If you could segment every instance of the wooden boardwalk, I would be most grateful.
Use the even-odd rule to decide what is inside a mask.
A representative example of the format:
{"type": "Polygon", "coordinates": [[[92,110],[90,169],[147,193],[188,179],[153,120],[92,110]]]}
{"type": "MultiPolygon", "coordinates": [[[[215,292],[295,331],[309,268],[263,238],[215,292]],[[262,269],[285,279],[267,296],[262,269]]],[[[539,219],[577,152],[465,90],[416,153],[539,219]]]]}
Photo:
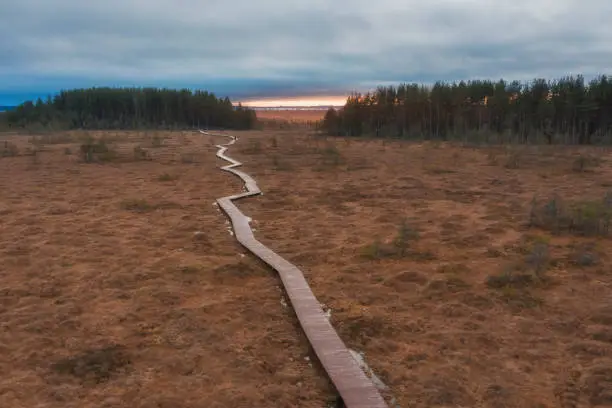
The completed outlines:
{"type": "Polygon", "coordinates": [[[243,246],[271,267],[278,272],[292,306],[303,329],[314,351],[342,399],[346,408],[389,408],[373,383],[365,374],[326,317],[319,303],[315,297],[302,272],[295,266],[255,239],[249,224],[249,219],[234,205],[233,201],[262,193],[254,179],[247,174],[236,169],[241,163],[225,155],[227,148],[236,142],[236,137],[223,134],[211,134],[200,130],[205,135],[230,137],[230,141],[223,145],[218,145],[217,157],[232,163],[220,168],[242,178],[247,192],[220,198],[216,201],[230,219],[237,239],[243,246]]]}

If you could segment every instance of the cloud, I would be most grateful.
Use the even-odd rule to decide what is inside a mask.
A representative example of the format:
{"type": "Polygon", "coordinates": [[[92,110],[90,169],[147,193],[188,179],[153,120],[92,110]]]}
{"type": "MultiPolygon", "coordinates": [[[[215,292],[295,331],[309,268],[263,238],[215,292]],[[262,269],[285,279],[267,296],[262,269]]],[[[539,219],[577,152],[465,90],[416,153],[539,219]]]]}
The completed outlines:
{"type": "Polygon", "coordinates": [[[129,85],[183,87],[202,87],[236,98],[324,93],[330,94],[368,88],[378,83],[419,82],[481,78],[531,79],[538,76],[555,77],[581,73],[588,77],[611,71],[612,1],[590,0],[587,8],[578,0],[431,0],[427,2],[412,0],[337,0],[333,1],[235,0],[106,0],[102,3],[71,0],[19,0],[3,4],[0,16],[0,105],[3,94],[10,95],[52,92],[62,88],[99,85],[129,85]]]}

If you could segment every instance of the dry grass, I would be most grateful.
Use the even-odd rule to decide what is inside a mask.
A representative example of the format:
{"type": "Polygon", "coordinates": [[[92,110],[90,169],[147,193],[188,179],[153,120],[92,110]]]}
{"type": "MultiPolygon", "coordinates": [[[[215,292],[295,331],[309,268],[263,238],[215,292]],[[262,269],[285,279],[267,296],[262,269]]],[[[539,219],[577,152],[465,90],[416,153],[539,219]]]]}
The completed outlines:
{"type": "Polygon", "coordinates": [[[260,124],[263,129],[271,131],[275,131],[291,129],[314,129],[318,121],[322,120],[325,114],[326,110],[271,110],[269,111],[257,111],[257,117],[260,124]]]}
{"type": "Polygon", "coordinates": [[[312,122],[321,120],[325,117],[326,110],[259,110],[256,112],[258,119],[266,120],[282,120],[298,122],[312,122]]]}
{"type": "Polygon", "coordinates": [[[436,143],[412,143],[396,141],[321,139],[298,132],[246,132],[229,154],[244,162],[244,170],[256,178],[265,195],[240,202],[240,207],[255,220],[256,237],[302,268],[320,301],[332,309],[332,321],[348,345],[365,352],[370,364],[390,387],[402,407],[532,407],[607,406],[612,389],[607,367],[612,353],[612,282],[610,254],[612,243],[605,228],[612,167],[610,151],[593,148],[541,147],[473,147],[436,143]],[[548,197],[559,197],[574,218],[573,228],[554,228],[549,218],[537,218],[548,197]],[[256,141],[265,148],[259,153],[240,150],[256,141]],[[279,161],[293,171],[278,170],[279,161]]]}
{"type": "Polygon", "coordinates": [[[87,135],[77,132],[35,140],[36,161],[22,153],[34,146],[26,135],[0,136],[0,146],[16,146],[17,156],[0,157],[0,260],[0,352],[0,407],[271,407],[325,407],[332,394],[325,377],[305,359],[310,352],[291,311],[280,304],[282,294],[276,276],[243,253],[227,230],[226,218],[212,205],[216,198],[240,191],[240,182],[217,169],[216,149],[201,135],[177,132],[156,134],[162,142],[149,151],[151,160],[135,160],[134,147],[157,145],[155,134],[141,132],[117,133],[92,132],[87,135]],[[114,161],[85,163],[78,153],[85,136],[104,140],[119,155],[114,161]],[[182,156],[198,154],[197,163],[183,163],[182,156]]]}
{"type": "MultiPolygon", "coordinates": [[[[244,132],[229,151],[258,182],[265,195],[241,201],[239,205],[252,219],[256,237],[302,268],[319,300],[332,310],[332,322],[347,345],[363,352],[403,407],[568,407],[609,405],[612,392],[610,366],[612,352],[611,243],[606,224],[612,166],[610,152],[594,148],[538,147],[469,147],[449,144],[319,138],[296,131],[244,132]]],[[[0,220],[2,224],[0,309],[5,329],[0,334],[1,355],[0,406],[175,406],[324,407],[332,394],[320,371],[306,363],[307,346],[290,311],[281,305],[277,278],[247,256],[243,258],[221,215],[212,204],[215,198],[240,191],[239,180],[218,170],[212,142],[199,134],[159,133],[159,146],[152,148],[152,133],[90,134],[95,139],[105,138],[118,154],[117,160],[86,165],[77,154],[81,137],[72,133],[74,144],[37,143],[37,156],[25,157],[28,138],[9,137],[18,154],[0,157],[0,220]],[[144,146],[151,160],[134,160],[134,147],[144,146]]]]}

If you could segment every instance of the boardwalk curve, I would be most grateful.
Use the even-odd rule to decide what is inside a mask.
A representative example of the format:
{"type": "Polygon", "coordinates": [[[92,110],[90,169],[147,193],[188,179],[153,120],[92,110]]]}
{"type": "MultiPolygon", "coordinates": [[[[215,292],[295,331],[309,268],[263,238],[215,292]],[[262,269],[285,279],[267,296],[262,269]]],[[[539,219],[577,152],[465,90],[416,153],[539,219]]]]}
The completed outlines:
{"type": "Polygon", "coordinates": [[[246,192],[217,199],[217,203],[230,219],[237,241],[271,267],[277,271],[302,328],[318,358],[338,392],[346,408],[389,408],[372,382],[361,369],[352,355],[326,317],[319,303],[315,297],[302,272],[295,266],[255,239],[249,224],[249,219],[234,205],[233,200],[262,194],[254,179],[247,174],[236,169],[241,163],[225,155],[228,148],[238,140],[234,135],[214,134],[200,130],[201,134],[213,136],[223,136],[231,138],[228,143],[217,145],[217,157],[232,163],[220,168],[243,179],[246,192]]]}

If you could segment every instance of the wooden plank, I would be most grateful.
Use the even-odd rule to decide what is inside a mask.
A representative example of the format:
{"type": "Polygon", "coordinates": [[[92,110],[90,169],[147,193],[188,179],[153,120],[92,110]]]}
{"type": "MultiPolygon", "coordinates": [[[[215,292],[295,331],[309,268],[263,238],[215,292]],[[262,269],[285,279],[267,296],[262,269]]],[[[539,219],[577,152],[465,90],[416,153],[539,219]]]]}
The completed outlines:
{"type": "MultiPolygon", "coordinates": [[[[218,204],[230,219],[237,239],[243,246],[270,266],[278,273],[301,326],[317,356],[347,408],[389,408],[372,382],[361,369],[327,318],[301,271],[295,266],[255,239],[249,224],[249,219],[234,205],[233,201],[262,193],[254,179],[247,174],[236,169],[241,163],[225,155],[227,148],[236,142],[236,137],[229,135],[215,135],[229,137],[230,141],[224,145],[218,145],[217,157],[232,163],[220,168],[241,178],[245,184],[247,192],[217,199],[218,204]]],[[[210,135],[208,132],[200,131],[200,133],[210,135]]]]}

